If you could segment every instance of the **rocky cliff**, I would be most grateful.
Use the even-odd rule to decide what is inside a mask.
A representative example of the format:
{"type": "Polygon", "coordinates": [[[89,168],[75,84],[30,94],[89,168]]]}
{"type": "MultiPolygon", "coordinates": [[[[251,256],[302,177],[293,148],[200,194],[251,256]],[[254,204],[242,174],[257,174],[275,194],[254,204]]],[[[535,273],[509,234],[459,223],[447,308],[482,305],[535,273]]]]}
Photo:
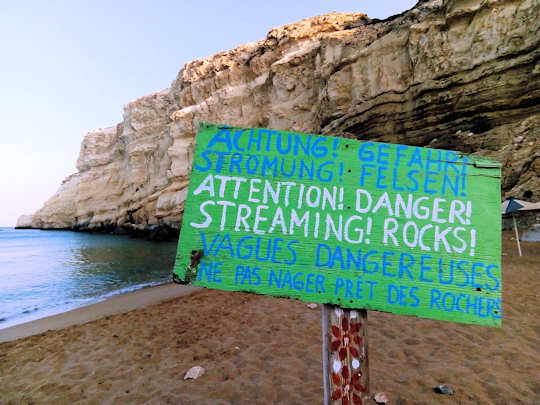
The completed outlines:
{"type": "Polygon", "coordinates": [[[199,121],[271,128],[352,137],[360,139],[451,149],[493,157],[503,163],[502,194],[522,197],[524,193],[536,199],[540,198],[540,138],[539,97],[540,93],[539,4],[537,0],[422,0],[412,9],[383,21],[369,19],[366,15],[334,13],[312,18],[271,30],[265,39],[186,64],[168,89],[143,97],[124,106],[124,120],[117,126],[90,132],[83,139],[76,173],[64,180],[58,191],[32,217],[22,216],[18,226],[53,228],[166,232],[180,228],[195,136],[199,121]]]}

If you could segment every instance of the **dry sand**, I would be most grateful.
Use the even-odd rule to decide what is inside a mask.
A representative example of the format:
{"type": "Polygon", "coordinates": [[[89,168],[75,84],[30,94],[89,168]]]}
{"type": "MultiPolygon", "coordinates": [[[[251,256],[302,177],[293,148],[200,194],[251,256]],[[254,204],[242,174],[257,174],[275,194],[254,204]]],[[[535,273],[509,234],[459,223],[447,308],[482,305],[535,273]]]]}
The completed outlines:
{"type": "MultiPolygon", "coordinates": [[[[320,305],[316,310],[307,309],[306,303],[242,293],[203,290],[121,314],[112,315],[84,324],[0,344],[0,403],[5,404],[276,404],[322,404],[321,321],[320,305]],[[194,365],[202,365],[207,372],[197,380],[183,381],[184,373],[194,365]]],[[[369,311],[370,359],[372,392],[385,391],[393,404],[540,404],[540,244],[523,242],[524,257],[518,257],[511,233],[503,233],[503,327],[499,329],[435,321],[369,311]],[[431,389],[442,382],[456,390],[454,396],[441,396],[431,389]]]]}

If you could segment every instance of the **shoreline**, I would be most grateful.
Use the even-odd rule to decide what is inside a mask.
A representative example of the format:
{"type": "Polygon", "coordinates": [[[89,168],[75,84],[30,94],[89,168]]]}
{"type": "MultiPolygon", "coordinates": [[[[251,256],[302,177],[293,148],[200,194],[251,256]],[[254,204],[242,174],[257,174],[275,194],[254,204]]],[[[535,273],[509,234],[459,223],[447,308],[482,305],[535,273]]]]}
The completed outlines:
{"type": "Polygon", "coordinates": [[[117,290],[113,290],[97,296],[85,299],[82,299],[78,302],[68,302],[67,305],[44,309],[36,309],[21,313],[8,316],[4,318],[0,319],[0,331],[23,324],[66,313],[71,311],[103,302],[115,297],[126,294],[146,289],[167,285],[172,283],[170,280],[149,282],[130,286],[123,287],[117,290]]]}
{"type": "Polygon", "coordinates": [[[101,301],[56,314],[33,320],[5,328],[0,330],[0,342],[6,342],[43,333],[50,330],[57,330],[69,327],[75,325],[80,325],[108,316],[131,311],[135,309],[142,308],[176,297],[187,295],[201,288],[170,283],[156,286],[143,288],[137,290],[119,294],[101,301]]]}

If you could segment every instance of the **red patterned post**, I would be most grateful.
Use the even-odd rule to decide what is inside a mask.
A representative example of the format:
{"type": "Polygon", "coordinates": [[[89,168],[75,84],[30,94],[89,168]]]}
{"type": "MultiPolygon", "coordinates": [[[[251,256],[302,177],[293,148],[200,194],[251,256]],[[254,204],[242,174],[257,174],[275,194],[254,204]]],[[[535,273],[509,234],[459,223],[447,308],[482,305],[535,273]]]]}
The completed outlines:
{"type": "Polygon", "coordinates": [[[363,309],[353,310],[327,304],[323,306],[322,319],[323,343],[324,405],[366,405],[370,402],[369,391],[367,325],[367,311],[363,309]]]}

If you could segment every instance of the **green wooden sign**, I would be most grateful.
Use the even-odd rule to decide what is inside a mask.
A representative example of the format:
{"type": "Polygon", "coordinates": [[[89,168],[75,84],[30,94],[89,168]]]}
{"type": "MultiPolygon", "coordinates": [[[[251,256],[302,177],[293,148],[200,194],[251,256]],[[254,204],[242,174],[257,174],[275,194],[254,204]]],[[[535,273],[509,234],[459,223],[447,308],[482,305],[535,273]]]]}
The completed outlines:
{"type": "Polygon", "coordinates": [[[176,277],[197,286],[294,298],[310,302],[330,303],[349,308],[362,308],[443,320],[501,327],[501,273],[500,164],[474,156],[464,156],[457,152],[262,129],[233,127],[202,123],[197,136],[195,153],[174,271],[176,277]]]}

